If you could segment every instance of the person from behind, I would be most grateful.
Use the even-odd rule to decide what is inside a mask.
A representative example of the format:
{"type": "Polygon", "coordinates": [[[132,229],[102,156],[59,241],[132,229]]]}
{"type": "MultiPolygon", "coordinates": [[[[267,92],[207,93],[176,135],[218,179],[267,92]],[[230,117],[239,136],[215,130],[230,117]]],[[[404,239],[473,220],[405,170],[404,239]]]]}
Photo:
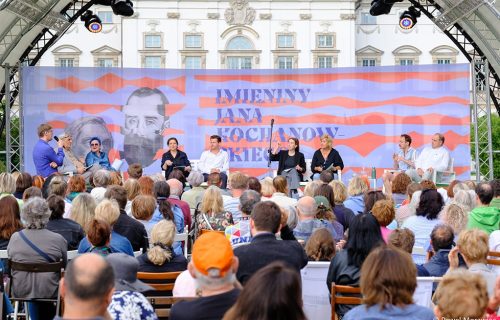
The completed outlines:
{"type": "Polygon", "coordinates": [[[480,182],[476,187],[475,191],[477,195],[477,207],[472,210],[469,216],[467,227],[468,229],[477,228],[483,230],[489,234],[494,231],[499,229],[500,217],[500,209],[489,205],[493,198],[494,194],[492,186],[486,182],[480,182]]]}
{"type": "Polygon", "coordinates": [[[90,252],[98,254],[102,256],[106,256],[111,254],[111,249],[110,245],[111,237],[111,228],[109,224],[103,220],[95,219],[91,221],[87,235],[87,238],[91,246],[90,252]]]}
{"type": "Polygon", "coordinates": [[[96,254],[89,253],[77,257],[70,262],[65,271],[65,275],[60,281],[60,293],[65,302],[64,312],[62,318],[56,315],[55,320],[70,319],[104,319],[109,316],[107,308],[112,299],[114,291],[114,281],[115,279],[113,270],[109,263],[102,257],[96,254]]]}
{"type": "Polygon", "coordinates": [[[129,177],[130,178],[134,179],[138,179],[142,177],[143,173],[143,168],[141,164],[139,163],[134,163],[130,165],[129,165],[127,170],[129,177]]]}
{"type": "Polygon", "coordinates": [[[354,214],[357,215],[365,211],[365,204],[363,198],[364,194],[369,190],[368,186],[362,178],[358,176],[352,178],[349,182],[347,190],[349,196],[343,203],[345,207],[353,211],[354,214]]]}
{"type": "Polygon", "coordinates": [[[490,206],[500,209],[500,179],[496,179],[489,182],[493,190],[494,196],[491,202],[490,201],[490,206]]]}
{"type": "Polygon", "coordinates": [[[303,306],[301,284],[300,276],[296,271],[286,265],[282,262],[274,262],[258,271],[248,282],[238,298],[235,304],[225,315],[223,320],[247,320],[262,319],[285,320],[307,320],[302,308],[303,306]]]}
{"type": "Polygon", "coordinates": [[[201,230],[221,231],[225,231],[226,227],[233,224],[233,219],[232,214],[224,209],[222,196],[218,187],[210,186],[204,193],[200,208],[200,213],[197,215],[195,223],[195,229],[198,236],[201,234],[201,230]]]}
{"type": "Polygon", "coordinates": [[[201,201],[205,190],[201,185],[204,180],[203,175],[198,171],[191,171],[187,178],[187,182],[191,185],[191,189],[183,193],[180,200],[187,202],[189,205],[190,209],[195,209],[201,201]]]}
{"type": "Polygon", "coordinates": [[[241,195],[239,199],[240,203],[239,209],[242,214],[240,221],[225,228],[225,235],[231,243],[233,247],[237,245],[250,243],[251,239],[252,239],[250,227],[250,216],[252,211],[256,204],[261,201],[261,195],[253,190],[245,190],[241,195]]]}
{"type": "Polygon", "coordinates": [[[76,250],[80,242],[84,237],[85,233],[82,227],[78,223],[74,221],[69,219],[63,218],[65,203],[64,199],[60,196],[52,194],[47,198],[47,202],[51,211],[51,215],[48,223],[47,224],[47,229],[51,231],[59,234],[63,236],[67,242],[68,250],[76,250]]]}
{"type": "Polygon", "coordinates": [[[314,231],[305,246],[305,250],[308,257],[309,261],[331,261],[336,252],[336,245],[331,233],[325,228],[321,228],[314,231]]]}
{"type": "Polygon", "coordinates": [[[394,202],[391,200],[377,200],[371,210],[372,213],[377,220],[380,226],[382,235],[386,244],[388,241],[388,237],[392,231],[386,227],[393,221],[395,217],[394,202]]]}
{"type": "Polygon", "coordinates": [[[345,314],[343,319],[347,320],[378,319],[407,319],[434,320],[434,314],[430,309],[415,304],[413,300],[413,295],[417,286],[416,268],[409,254],[401,250],[383,246],[372,251],[367,257],[361,269],[360,285],[363,298],[363,305],[354,308],[345,314]]]}
{"type": "Polygon", "coordinates": [[[202,296],[192,301],[181,301],[173,305],[171,310],[169,319],[174,320],[221,319],[229,308],[231,308],[238,298],[240,291],[236,285],[235,275],[238,269],[239,262],[238,258],[234,255],[230,242],[222,235],[215,232],[210,232],[200,236],[194,243],[192,254],[192,259],[188,266],[189,273],[194,278],[202,296]]]}
{"type": "Polygon", "coordinates": [[[432,253],[432,257],[424,264],[421,266],[425,269],[424,273],[419,273],[419,276],[424,276],[426,272],[430,276],[440,277],[444,275],[447,271],[449,267],[448,255],[454,244],[454,237],[453,230],[450,226],[441,224],[434,227],[430,235],[431,241],[432,253]]]}

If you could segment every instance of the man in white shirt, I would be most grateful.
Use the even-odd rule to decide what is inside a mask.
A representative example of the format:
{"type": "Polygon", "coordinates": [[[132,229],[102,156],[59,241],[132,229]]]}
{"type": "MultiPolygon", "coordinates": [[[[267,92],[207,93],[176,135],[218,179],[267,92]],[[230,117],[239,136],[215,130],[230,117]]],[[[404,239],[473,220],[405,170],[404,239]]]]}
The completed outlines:
{"type": "Polygon", "coordinates": [[[219,173],[222,183],[221,188],[226,190],[227,182],[227,172],[229,169],[229,160],[228,153],[220,148],[221,137],[217,135],[211,135],[210,138],[210,149],[203,152],[200,158],[198,165],[198,169],[203,172],[204,181],[207,181],[209,173],[219,173]]]}
{"type": "Polygon", "coordinates": [[[445,139],[443,135],[439,133],[433,134],[431,147],[425,147],[415,162],[415,169],[410,169],[406,171],[406,174],[410,176],[413,181],[418,182],[422,180],[431,180],[434,170],[439,171],[444,171],[448,169],[450,157],[449,152],[443,146],[445,139]]]}

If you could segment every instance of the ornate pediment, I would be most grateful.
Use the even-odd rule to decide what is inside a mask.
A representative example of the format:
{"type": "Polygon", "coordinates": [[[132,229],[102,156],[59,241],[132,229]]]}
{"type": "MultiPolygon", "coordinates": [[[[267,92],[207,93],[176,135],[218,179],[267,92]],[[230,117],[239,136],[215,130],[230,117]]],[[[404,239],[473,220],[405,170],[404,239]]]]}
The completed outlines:
{"type": "Polygon", "coordinates": [[[255,19],[256,13],[255,9],[249,7],[248,0],[230,0],[230,8],[226,9],[224,16],[225,16],[225,21],[230,25],[251,25],[255,19]]]}

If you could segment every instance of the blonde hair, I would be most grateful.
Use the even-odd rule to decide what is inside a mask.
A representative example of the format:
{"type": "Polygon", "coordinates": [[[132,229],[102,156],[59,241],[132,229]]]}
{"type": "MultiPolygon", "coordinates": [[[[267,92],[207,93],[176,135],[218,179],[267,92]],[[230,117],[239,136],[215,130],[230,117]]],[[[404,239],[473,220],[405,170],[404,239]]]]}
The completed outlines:
{"type": "Polygon", "coordinates": [[[0,193],[7,193],[11,194],[15,192],[16,190],[16,180],[10,173],[4,172],[0,174],[0,193]]]}
{"type": "Polygon", "coordinates": [[[152,229],[151,234],[151,238],[152,248],[148,250],[147,255],[148,259],[155,265],[162,266],[165,262],[169,262],[172,257],[171,249],[164,249],[171,247],[173,242],[176,231],[175,226],[173,222],[169,220],[160,220],[152,229]]]}
{"type": "Polygon", "coordinates": [[[122,186],[123,184],[123,180],[120,172],[115,171],[111,171],[110,174],[111,182],[110,180],[110,185],[115,185],[122,186]]]}
{"type": "Polygon", "coordinates": [[[126,180],[124,184],[124,187],[127,192],[127,199],[130,201],[134,200],[136,196],[137,196],[141,193],[141,189],[137,179],[130,178],[126,180]]]}
{"type": "Polygon", "coordinates": [[[369,189],[365,181],[359,176],[354,176],[350,181],[348,185],[347,192],[349,196],[354,196],[362,194],[369,190],[369,189]]]}
{"type": "Polygon", "coordinates": [[[321,140],[325,140],[327,144],[328,148],[332,148],[332,141],[333,141],[331,137],[327,134],[323,134],[320,139],[321,140]]]}
{"type": "Polygon", "coordinates": [[[215,186],[210,186],[204,193],[201,205],[200,211],[203,213],[210,213],[215,214],[224,212],[223,199],[219,188],[215,186]]]}
{"type": "Polygon", "coordinates": [[[147,195],[138,195],[132,202],[131,210],[132,214],[136,219],[141,220],[150,220],[155,210],[156,206],[156,200],[153,196],[147,195]]]}
{"type": "Polygon", "coordinates": [[[248,187],[249,177],[246,175],[238,171],[235,172],[230,174],[229,179],[229,184],[232,190],[233,189],[248,189],[248,187]]]}
{"type": "Polygon", "coordinates": [[[438,286],[434,296],[435,303],[439,310],[442,318],[451,319],[483,319],[488,302],[488,294],[485,279],[479,274],[462,269],[458,269],[448,273],[443,277],[438,286]]]}
{"type": "Polygon", "coordinates": [[[95,198],[88,193],[83,192],[78,195],[75,198],[72,202],[70,214],[70,218],[81,225],[85,232],[88,232],[91,221],[93,220],[95,215],[95,211],[97,204],[95,198]]]}
{"type": "Polygon", "coordinates": [[[262,196],[267,197],[271,197],[275,192],[275,191],[272,178],[271,177],[267,177],[259,182],[261,182],[261,192],[262,196]]]}
{"type": "Polygon", "coordinates": [[[377,200],[373,206],[371,211],[373,215],[377,220],[379,222],[380,226],[385,227],[391,223],[394,220],[395,216],[394,202],[391,200],[377,200]]]}
{"type": "Polygon", "coordinates": [[[304,196],[307,196],[314,197],[316,190],[324,183],[320,180],[315,180],[307,183],[304,189],[304,196]]]}
{"type": "Polygon", "coordinates": [[[112,228],[118,219],[120,214],[120,210],[118,204],[115,200],[103,199],[97,206],[95,209],[95,219],[99,219],[104,221],[108,223],[112,228]]]}
{"type": "Polygon", "coordinates": [[[443,222],[451,227],[454,231],[454,235],[460,234],[464,229],[465,231],[468,221],[468,215],[465,208],[461,205],[454,203],[452,203],[446,206],[445,206],[442,212],[440,217],[443,222]]]}
{"type": "Polygon", "coordinates": [[[486,263],[489,247],[489,239],[488,235],[485,231],[478,229],[468,229],[470,230],[465,230],[460,233],[458,238],[457,245],[459,248],[460,252],[466,260],[470,263],[486,263]]]}
{"type": "Polygon", "coordinates": [[[334,196],[334,200],[335,204],[342,204],[347,198],[347,190],[343,182],[337,180],[333,180],[328,184],[332,187],[334,196]]]}

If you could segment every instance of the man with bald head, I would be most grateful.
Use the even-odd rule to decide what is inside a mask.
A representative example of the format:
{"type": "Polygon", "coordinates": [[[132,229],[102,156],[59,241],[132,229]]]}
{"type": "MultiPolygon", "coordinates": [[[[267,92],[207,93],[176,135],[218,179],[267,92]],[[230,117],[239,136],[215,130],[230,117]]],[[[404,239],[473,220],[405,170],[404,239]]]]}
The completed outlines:
{"type": "Polygon", "coordinates": [[[326,228],[337,241],[342,238],[342,234],[337,234],[331,222],[325,219],[317,219],[316,214],[320,206],[324,211],[331,210],[331,206],[326,197],[322,196],[313,197],[305,196],[300,198],[297,204],[297,210],[299,221],[293,232],[294,235],[300,243],[301,241],[305,244],[315,230],[322,228],[326,228]]]}
{"type": "Polygon", "coordinates": [[[94,319],[108,317],[107,308],[112,299],[114,291],[114,274],[111,265],[102,257],[96,254],[88,253],[77,257],[68,264],[64,277],[60,281],[60,291],[65,303],[63,318],[56,317],[53,319],[94,319]]]}
{"type": "Polygon", "coordinates": [[[183,183],[176,179],[168,179],[167,182],[170,188],[170,195],[167,201],[172,205],[176,205],[182,210],[184,218],[185,226],[191,227],[192,220],[191,216],[189,203],[185,201],[181,200],[181,198],[183,191],[183,183]]]}

